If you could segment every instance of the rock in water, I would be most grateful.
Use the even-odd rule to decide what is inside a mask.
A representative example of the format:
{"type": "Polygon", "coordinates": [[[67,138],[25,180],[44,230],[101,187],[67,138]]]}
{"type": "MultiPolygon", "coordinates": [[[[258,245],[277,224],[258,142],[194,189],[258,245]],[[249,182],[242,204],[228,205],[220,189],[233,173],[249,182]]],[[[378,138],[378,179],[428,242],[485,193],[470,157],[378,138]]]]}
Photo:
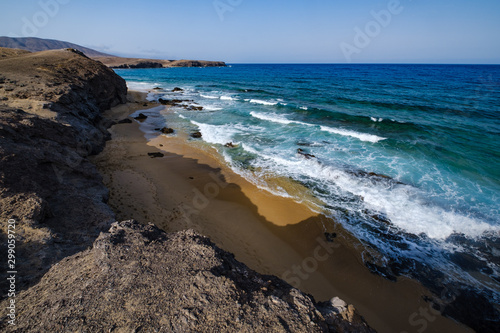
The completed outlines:
{"type": "Polygon", "coordinates": [[[201,138],[202,136],[201,132],[198,131],[193,133],[192,132],[191,137],[196,138],[201,138]]]}
{"type": "Polygon", "coordinates": [[[164,134],[170,134],[174,133],[174,130],[171,128],[163,127],[160,131],[164,134]]]}

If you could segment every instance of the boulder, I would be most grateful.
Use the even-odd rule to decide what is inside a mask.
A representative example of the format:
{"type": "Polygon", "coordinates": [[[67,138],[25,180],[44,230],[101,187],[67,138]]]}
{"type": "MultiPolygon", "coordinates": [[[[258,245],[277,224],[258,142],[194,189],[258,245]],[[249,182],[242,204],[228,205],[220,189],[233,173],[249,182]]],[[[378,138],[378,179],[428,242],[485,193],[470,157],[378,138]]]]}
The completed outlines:
{"type": "Polygon", "coordinates": [[[164,134],[170,134],[174,133],[174,130],[171,128],[163,127],[160,131],[164,134]]]}

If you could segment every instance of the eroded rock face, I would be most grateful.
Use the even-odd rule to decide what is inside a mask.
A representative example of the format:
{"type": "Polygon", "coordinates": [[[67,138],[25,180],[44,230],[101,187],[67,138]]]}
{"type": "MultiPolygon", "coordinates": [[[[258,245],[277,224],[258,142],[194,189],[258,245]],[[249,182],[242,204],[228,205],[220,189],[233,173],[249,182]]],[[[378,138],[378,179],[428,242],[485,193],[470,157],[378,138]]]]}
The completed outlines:
{"type": "Polygon", "coordinates": [[[24,332],[47,332],[87,330],[93,332],[132,332],[136,331],[153,332],[328,332],[372,332],[352,307],[337,299],[319,306],[311,296],[304,294],[276,277],[258,274],[234,259],[233,255],[218,248],[209,239],[190,230],[169,235],[152,225],[143,225],[131,220],[113,224],[109,232],[101,234],[91,249],[64,259],[52,268],[35,287],[18,295],[18,302],[23,305],[18,315],[24,319],[18,323],[17,330],[24,332]]]}
{"type": "MultiPolygon", "coordinates": [[[[113,106],[126,101],[126,85],[123,79],[101,64],[71,50],[48,51],[36,53],[20,52],[0,48],[0,54],[7,54],[4,58],[0,57],[0,141],[0,220],[16,219],[17,224],[16,268],[19,272],[17,284],[20,291],[35,283],[56,261],[89,247],[102,230],[107,230],[115,215],[105,203],[108,193],[97,170],[85,157],[100,151],[109,135],[100,113],[113,106]]],[[[2,254],[7,243],[3,227],[0,233],[0,246],[2,254]]],[[[6,290],[4,278],[0,282],[2,299],[6,290]]],[[[0,264],[3,271],[6,261],[0,264]]]]}

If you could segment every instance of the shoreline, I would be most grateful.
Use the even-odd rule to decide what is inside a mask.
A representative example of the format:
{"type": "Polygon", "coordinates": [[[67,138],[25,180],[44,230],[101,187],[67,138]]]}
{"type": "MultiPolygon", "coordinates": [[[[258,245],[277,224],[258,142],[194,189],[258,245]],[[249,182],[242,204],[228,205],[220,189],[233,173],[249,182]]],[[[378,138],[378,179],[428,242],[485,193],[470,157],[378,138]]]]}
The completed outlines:
{"type": "MultiPolygon", "coordinates": [[[[327,218],[290,199],[275,196],[260,189],[218,162],[213,156],[192,147],[181,138],[170,138],[160,135],[148,143],[138,123],[133,120],[128,124],[117,124],[110,129],[112,136],[102,153],[92,158],[104,178],[104,183],[110,191],[109,204],[117,215],[118,220],[135,219],[144,223],[153,222],[166,231],[171,232],[191,228],[207,236],[220,247],[234,254],[237,259],[260,273],[278,275],[321,301],[337,296],[354,305],[371,326],[381,332],[415,331],[421,327],[409,318],[422,309],[429,309],[429,305],[422,298],[431,294],[416,281],[405,278],[392,282],[371,273],[362,263],[359,242],[335,223],[325,223],[327,218]],[[331,243],[326,240],[325,232],[338,235],[331,243]],[[151,158],[147,153],[160,153],[165,155],[160,158],[151,158]]],[[[144,103],[145,93],[129,92],[130,103],[116,107],[105,113],[105,117],[117,121],[124,119],[136,111],[159,106],[154,103],[144,103]]],[[[471,332],[468,328],[442,316],[435,316],[433,321],[427,321],[427,332],[441,332],[451,330],[455,332],[471,332]]]]}

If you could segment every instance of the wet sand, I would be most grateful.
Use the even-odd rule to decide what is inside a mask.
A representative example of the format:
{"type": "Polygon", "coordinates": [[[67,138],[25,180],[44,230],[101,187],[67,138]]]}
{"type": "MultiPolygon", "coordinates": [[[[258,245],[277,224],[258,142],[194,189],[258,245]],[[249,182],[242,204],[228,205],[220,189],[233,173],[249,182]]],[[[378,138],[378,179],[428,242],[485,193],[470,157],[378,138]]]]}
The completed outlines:
{"type": "MultiPolygon", "coordinates": [[[[109,204],[115,212],[119,220],[135,219],[143,223],[151,222],[170,232],[191,228],[209,237],[220,247],[235,254],[236,258],[258,272],[282,277],[293,285],[314,296],[316,300],[325,301],[336,296],[355,306],[371,326],[380,332],[473,332],[464,326],[444,317],[437,315],[422,298],[430,293],[416,281],[404,278],[392,282],[372,273],[365,267],[361,258],[361,244],[338,224],[322,215],[316,213],[304,205],[287,198],[278,197],[260,189],[223,165],[214,155],[187,142],[187,134],[182,133],[172,136],[161,135],[148,142],[137,121],[131,123],[117,124],[111,128],[112,139],[108,142],[104,151],[93,159],[104,178],[104,183],[110,190],[109,204]],[[337,234],[332,243],[327,241],[325,232],[337,234]],[[163,153],[163,157],[152,158],[148,153],[163,153]]],[[[126,118],[135,111],[159,106],[152,103],[144,104],[145,94],[130,92],[129,97],[132,102],[110,110],[105,116],[115,121],[126,118]]]]}

